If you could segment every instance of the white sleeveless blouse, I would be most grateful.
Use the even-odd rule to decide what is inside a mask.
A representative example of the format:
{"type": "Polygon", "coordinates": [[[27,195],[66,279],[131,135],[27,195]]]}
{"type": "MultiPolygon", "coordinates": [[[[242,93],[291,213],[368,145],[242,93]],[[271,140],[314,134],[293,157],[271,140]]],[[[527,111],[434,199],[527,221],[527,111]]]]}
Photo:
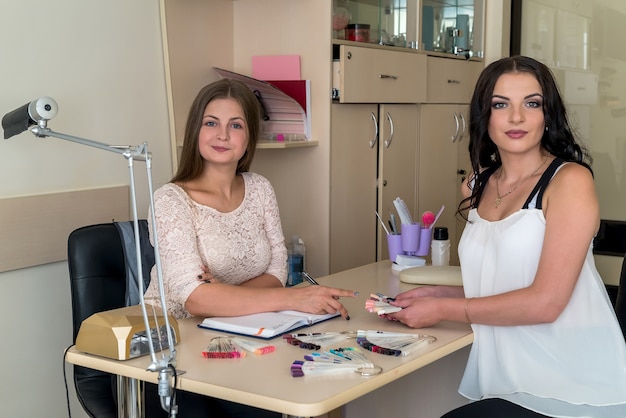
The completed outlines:
{"type": "MultiPolygon", "coordinates": [[[[474,340],[459,393],[472,400],[496,397],[506,399],[542,414],[557,417],[626,417],[626,345],[603,283],[596,269],[590,244],[581,273],[569,303],[554,323],[519,326],[493,326],[473,324],[474,340]]],[[[545,229],[545,219],[542,211],[531,203],[527,209],[522,209],[502,220],[493,222],[482,219],[476,209],[472,209],[459,245],[459,251],[464,288],[466,297],[488,296],[526,287],[531,284],[537,271],[545,229]]]]}

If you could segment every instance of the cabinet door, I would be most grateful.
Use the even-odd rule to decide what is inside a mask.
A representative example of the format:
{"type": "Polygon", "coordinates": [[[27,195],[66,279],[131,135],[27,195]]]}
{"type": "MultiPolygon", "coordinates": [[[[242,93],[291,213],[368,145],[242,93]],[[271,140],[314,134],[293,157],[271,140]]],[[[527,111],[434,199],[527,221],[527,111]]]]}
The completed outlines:
{"type": "Polygon", "coordinates": [[[376,261],[376,218],[374,212],[376,208],[376,174],[378,139],[378,106],[363,104],[333,104],[331,116],[331,141],[330,164],[331,169],[330,200],[330,274],[376,261]]]}
{"type": "MultiPolygon", "coordinates": [[[[389,213],[396,213],[393,200],[398,197],[402,198],[411,211],[415,208],[416,198],[416,190],[415,185],[419,119],[418,106],[414,104],[401,104],[397,105],[380,105],[379,114],[380,125],[378,170],[378,197],[377,210],[383,220],[389,219],[389,213]]],[[[378,259],[388,259],[387,243],[384,230],[378,224],[378,259]]]]}
{"type": "Polygon", "coordinates": [[[458,264],[458,242],[463,223],[455,218],[460,196],[460,186],[459,161],[467,161],[467,146],[468,136],[466,132],[467,126],[466,106],[458,105],[444,105],[430,104],[421,106],[420,115],[420,138],[418,152],[418,176],[417,180],[418,202],[417,216],[428,210],[436,213],[442,205],[446,206],[436,225],[448,227],[452,244],[451,255],[451,264],[458,264]]]}

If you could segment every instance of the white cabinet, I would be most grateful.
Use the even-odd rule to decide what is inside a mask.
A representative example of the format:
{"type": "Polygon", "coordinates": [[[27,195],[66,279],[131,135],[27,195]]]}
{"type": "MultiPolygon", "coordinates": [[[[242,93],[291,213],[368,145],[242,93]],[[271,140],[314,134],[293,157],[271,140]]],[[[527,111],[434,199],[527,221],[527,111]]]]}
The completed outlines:
{"type": "Polygon", "coordinates": [[[418,157],[417,192],[417,207],[416,211],[419,215],[428,210],[435,212],[444,204],[445,208],[436,226],[448,226],[452,246],[451,253],[451,264],[458,264],[458,242],[465,223],[456,216],[456,211],[461,200],[461,184],[471,168],[469,161],[468,145],[469,141],[468,124],[468,106],[478,77],[483,67],[482,62],[465,61],[456,59],[429,57],[427,65],[428,83],[428,103],[421,105],[418,157]]]}
{"type": "Polygon", "coordinates": [[[331,171],[330,194],[330,273],[336,272],[376,261],[376,226],[374,214],[376,198],[376,177],[378,138],[377,128],[378,124],[378,105],[368,104],[342,105],[333,103],[331,114],[331,142],[330,161],[331,171]]]}
{"type": "Polygon", "coordinates": [[[399,196],[412,208],[415,204],[415,186],[418,125],[418,105],[411,104],[333,104],[331,123],[331,170],[330,205],[330,273],[337,272],[387,258],[386,237],[375,216],[377,210],[383,219],[388,219],[390,211],[395,211],[392,200],[399,196]]]}
{"type": "Polygon", "coordinates": [[[451,264],[458,265],[458,241],[463,229],[464,221],[457,219],[456,211],[461,198],[461,184],[470,169],[468,150],[469,138],[467,132],[467,105],[449,104],[421,104],[418,156],[417,183],[418,200],[416,213],[420,216],[425,211],[429,210],[436,213],[443,204],[445,209],[435,226],[444,226],[448,228],[452,246],[450,260],[451,264]]]}

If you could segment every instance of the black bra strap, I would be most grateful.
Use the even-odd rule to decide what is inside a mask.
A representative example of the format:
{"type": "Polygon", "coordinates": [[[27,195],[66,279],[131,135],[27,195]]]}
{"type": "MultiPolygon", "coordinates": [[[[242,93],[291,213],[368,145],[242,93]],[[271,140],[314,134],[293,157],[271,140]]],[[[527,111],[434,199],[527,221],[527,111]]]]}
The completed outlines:
{"type": "Polygon", "coordinates": [[[474,187],[477,187],[477,194],[474,201],[472,205],[473,208],[477,208],[479,202],[483,192],[488,180],[491,176],[500,166],[495,166],[489,167],[482,171],[478,175],[475,179],[475,183],[474,187]]]}
{"type": "Polygon", "coordinates": [[[562,165],[564,161],[563,159],[556,157],[544,172],[540,179],[537,183],[524,204],[522,209],[528,209],[529,204],[532,202],[535,195],[537,196],[535,209],[542,209],[542,197],[546,187],[550,182],[552,178],[558,167],[562,165]]]}

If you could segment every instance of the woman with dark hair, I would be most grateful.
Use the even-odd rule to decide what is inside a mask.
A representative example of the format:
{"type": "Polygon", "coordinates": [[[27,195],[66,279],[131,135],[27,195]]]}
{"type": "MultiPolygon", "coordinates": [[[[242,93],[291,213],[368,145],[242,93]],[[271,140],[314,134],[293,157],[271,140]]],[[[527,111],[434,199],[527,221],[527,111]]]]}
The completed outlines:
{"type": "MultiPolygon", "coordinates": [[[[339,297],[354,297],[354,292],[322,286],[310,286],[298,288],[284,288],[287,277],[287,255],[276,198],[270,182],[260,175],[249,171],[260,132],[260,106],[256,97],[246,85],[234,80],[224,79],[204,87],[197,96],[190,109],[178,171],[170,182],[155,191],[155,214],[166,299],[170,313],[179,318],[194,316],[235,316],[267,311],[296,310],[319,314],[340,312],[345,318],[349,316],[339,297]]],[[[147,299],[158,296],[154,268],[151,282],[146,294],[147,299]]]]}
{"type": "Polygon", "coordinates": [[[387,317],[417,328],[429,326],[443,320],[463,321],[472,324],[474,340],[459,392],[473,402],[449,413],[444,417],[626,417],[626,345],[603,283],[595,267],[592,251],[593,239],[599,228],[599,208],[588,153],[575,140],[553,75],[545,65],[528,57],[516,56],[502,59],[487,66],[479,78],[470,104],[470,156],[473,173],[463,187],[465,199],[459,206],[459,212],[467,212],[467,222],[459,246],[463,287],[422,287],[397,295],[395,304],[405,309],[387,317]]]}

